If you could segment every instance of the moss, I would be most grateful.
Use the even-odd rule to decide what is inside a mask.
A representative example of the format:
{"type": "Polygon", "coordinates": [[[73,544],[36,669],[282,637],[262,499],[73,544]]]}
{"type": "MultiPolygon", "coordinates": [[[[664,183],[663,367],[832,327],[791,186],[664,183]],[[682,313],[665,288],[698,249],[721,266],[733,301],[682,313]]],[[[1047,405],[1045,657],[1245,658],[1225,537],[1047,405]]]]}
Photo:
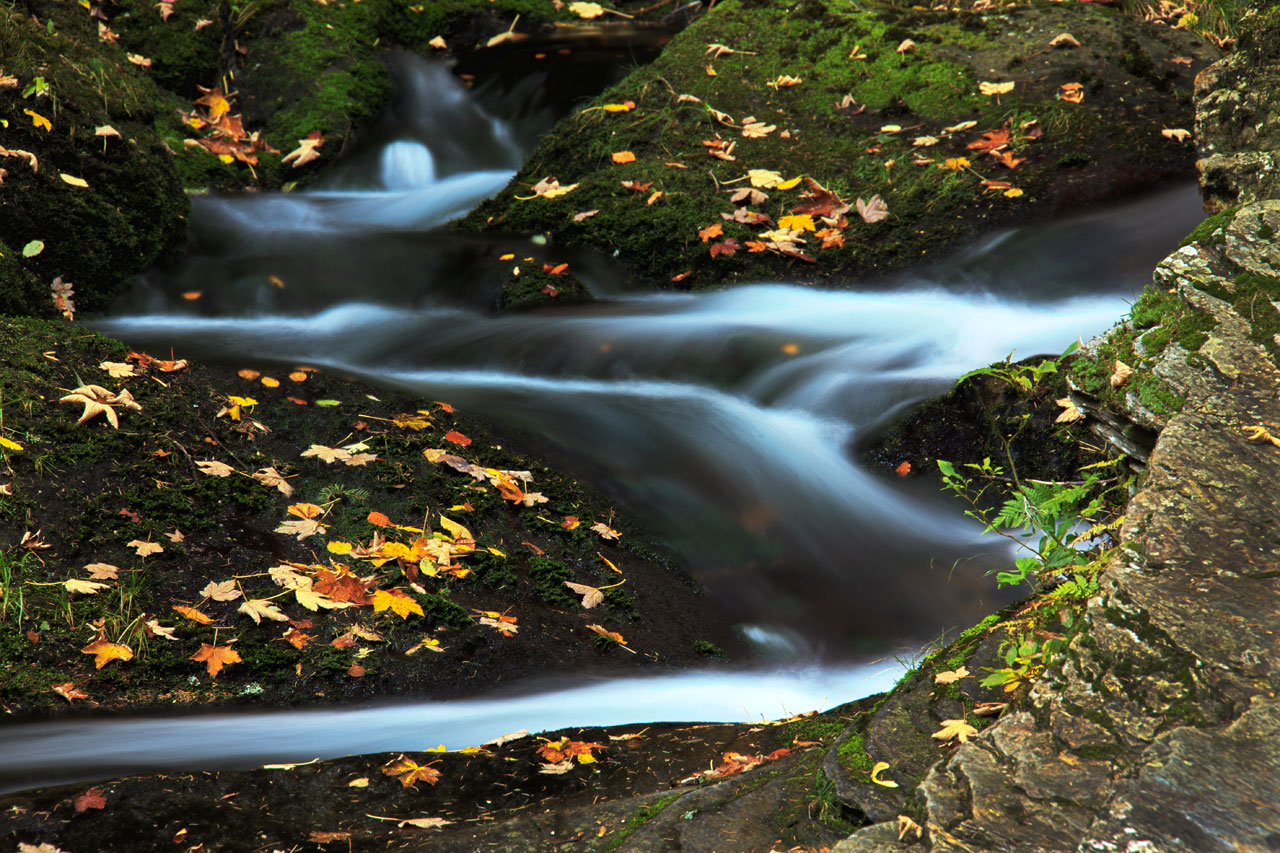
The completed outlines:
{"type": "Polygon", "coordinates": [[[1210,248],[1219,248],[1225,243],[1225,228],[1233,219],[1240,207],[1234,206],[1225,209],[1207,218],[1180,241],[1179,248],[1194,244],[1210,248]]]}
{"type": "Polygon", "coordinates": [[[605,851],[613,851],[619,849],[623,843],[643,825],[660,814],[676,800],[683,796],[683,792],[662,795],[639,807],[625,819],[622,826],[617,829],[615,833],[610,836],[601,849],[605,851]]]}
{"type": "Polygon", "coordinates": [[[1274,304],[1280,300],[1280,280],[1248,272],[1241,272],[1234,279],[1230,301],[1238,313],[1251,324],[1251,339],[1267,350],[1275,363],[1280,364],[1280,345],[1275,338],[1280,332],[1280,313],[1274,304]]]}
{"type": "Polygon", "coordinates": [[[563,584],[573,578],[567,566],[560,562],[543,556],[532,556],[528,562],[528,573],[533,583],[535,592],[541,599],[549,604],[574,604],[575,598],[563,584]]]}
{"type": "Polygon", "coordinates": [[[840,745],[837,750],[841,765],[859,781],[865,782],[870,781],[870,774],[875,762],[866,750],[864,736],[860,733],[851,733],[840,745]]]}

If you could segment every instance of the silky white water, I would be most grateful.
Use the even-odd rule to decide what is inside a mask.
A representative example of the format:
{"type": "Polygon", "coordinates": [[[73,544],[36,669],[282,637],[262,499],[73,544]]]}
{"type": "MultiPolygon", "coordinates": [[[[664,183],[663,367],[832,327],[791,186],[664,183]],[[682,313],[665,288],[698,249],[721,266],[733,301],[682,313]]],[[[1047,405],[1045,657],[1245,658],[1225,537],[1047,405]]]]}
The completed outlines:
{"type": "Polygon", "coordinates": [[[135,347],[245,366],[310,364],[445,401],[547,442],[667,544],[673,556],[765,652],[792,657],[785,671],[690,672],[644,679],[529,685],[518,695],[368,709],[58,723],[0,728],[0,785],[13,787],[153,768],[241,766],[370,751],[469,745],[514,729],[672,720],[728,720],[778,716],[842,702],[889,687],[899,667],[861,662],[868,646],[917,642],[968,626],[1006,600],[983,573],[1009,559],[931,487],[885,480],[860,468],[851,450],[920,399],[945,391],[958,375],[1004,357],[1057,352],[1119,320],[1152,267],[1201,217],[1193,187],[1048,226],[999,234],[961,256],[870,290],[840,281],[841,290],[767,284],[693,295],[631,294],[606,259],[511,238],[476,237],[431,231],[502,187],[516,166],[503,124],[474,110],[447,76],[410,62],[402,119],[321,192],[195,200],[192,216],[193,252],[181,269],[149,274],[96,328],[135,347]],[[542,260],[570,260],[601,299],[592,304],[504,316],[491,314],[497,256],[510,251],[542,260]],[[200,751],[199,741],[225,727],[235,747],[200,751]],[[463,113],[426,107],[422,94],[434,92],[463,113]],[[205,293],[195,304],[179,297],[189,289],[205,293]]]}

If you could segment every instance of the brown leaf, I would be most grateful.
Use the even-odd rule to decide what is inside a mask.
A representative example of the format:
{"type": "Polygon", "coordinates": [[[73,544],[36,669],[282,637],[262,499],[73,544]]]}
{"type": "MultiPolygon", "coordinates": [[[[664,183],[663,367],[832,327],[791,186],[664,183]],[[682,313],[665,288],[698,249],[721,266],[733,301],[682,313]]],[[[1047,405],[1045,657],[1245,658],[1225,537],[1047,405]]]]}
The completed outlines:
{"type": "Polygon", "coordinates": [[[1114,364],[1113,372],[1109,378],[1109,383],[1111,387],[1118,388],[1123,386],[1128,383],[1134,371],[1132,367],[1117,359],[1114,364]]]}
{"type": "Polygon", "coordinates": [[[714,223],[711,225],[703,228],[698,231],[699,236],[702,242],[707,242],[713,238],[722,235],[723,228],[721,223],[714,223]]]}
{"type": "Polygon", "coordinates": [[[424,781],[431,785],[435,785],[442,775],[430,765],[421,765],[402,754],[381,768],[383,774],[397,777],[404,787],[414,786],[419,781],[424,781]]]}
{"type": "Polygon", "coordinates": [[[161,553],[165,550],[160,544],[148,541],[135,540],[128,542],[128,547],[134,548],[139,557],[144,557],[157,553],[161,553]]]}
{"type": "Polygon", "coordinates": [[[727,256],[731,256],[742,247],[735,238],[730,238],[720,242],[714,243],[710,246],[710,256],[714,258],[722,255],[727,256]]]}
{"type": "Polygon", "coordinates": [[[74,798],[74,808],[77,813],[82,813],[89,809],[104,809],[106,805],[106,800],[101,789],[97,788],[92,788],[74,798]]]}
{"type": "Polygon", "coordinates": [[[298,147],[282,158],[281,163],[287,163],[293,160],[292,167],[297,168],[320,158],[319,149],[326,140],[319,130],[311,132],[306,138],[298,140],[298,147]]]}
{"type": "Polygon", "coordinates": [[[75,687],[73,682],[68,682],[51,686],[51,690],[67,699],[71,704],[77,699],[88,699],[88,694],[84,691],[75,687]]]}
{"type": "Polygon", "coordinates": [[[583,596],[581,604],[584,609],[590,609],[595,607],[604,601],[604,593],[598,588],[588,585],[565,581],[563,584],[577,594],[583,596]]]}

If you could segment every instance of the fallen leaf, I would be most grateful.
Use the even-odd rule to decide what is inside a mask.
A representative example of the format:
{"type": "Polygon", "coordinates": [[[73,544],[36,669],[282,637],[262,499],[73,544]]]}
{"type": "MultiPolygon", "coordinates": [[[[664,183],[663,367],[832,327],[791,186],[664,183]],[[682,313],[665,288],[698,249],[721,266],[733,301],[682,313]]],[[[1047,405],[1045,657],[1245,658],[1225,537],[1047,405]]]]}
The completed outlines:
{"type": "Polygon", "coordinates": [[[600,636],[613,640],[621,645],[626,646],[627,642],[619,632],[612,632],[597,624],[589,624],[584,627],[600,636]]]}
{"type": "Polygon", "coordinates": [[[577,15],[582,18],[590,20],[603,15],[605,11],[599,4],[592,2],[571,2],[568,7],[569,11],[577,15]]]}
{"type": "Polygon", "coordinates": [[[898,783],[891,780],[883,779],[879,778],[879,774],[888,769],[891,765],[887,762],[882,761],[874,763],[870,773],[870,780],[877,785],[889,788],[895,788],[900,787],[898,783]]]}
{"type": "Polygon", "coordinates": [[[209,476],[226,477],[235,472],[231,466],[216,460],[199,460],[194,463],[201,473],[209,476]]]}
{"type": "Polygon", "coordinates": [[[562,186],[555,177],[547,177],[534,184],[531,188],[535,194],[531,196],[514,196],[519,200],[528,200],[540,197],[551,199],[559,197],[573,191],[579,184],[574,184],[562,186]]]}
{"type": "Polygon", "coordinates": [[[1064,409],[1055,420],[1055,423],[1071,423],[1083,419],[1084,415],[1068,397],[1054,400],[1056,404],[1064,409]]]}
{"type": "Polygon", "coordinates": [[[119,421],[114,407],[118,406],[141,411],[141,406],[136,403],[127,389],[114,393],[100,386],[90,384],[78,387],[69,394],[59,399],[59,402],[70,402],[83,404],[84,409],[77,423],[83,423],[99,414],[104,414],[111,426],[118,429],[119,421]]]}
{"type": "Polygon", "coordinates": [[[597,208],[592,210],[584,211],[576,214],[572,217],[574,222],[581,222],[588,218],[596,215],[600,212],[597,208]]]}
{"type": "Polygon", "coordinates": [[[1268,441],[1274,445],[1280,447],[1280,439],[1273,435],[1266,427],[1261,424],[1244,426],[1243,429],[1250,441],[1268,441]]]}
{"type": "Polygon", "coordinates": [[[69,185],[81,188],[88,188],[89,184],[84,179],[64,173],[60,173],[59,177],[61,180],[69,185]]]}
{"type": "Polygon", "coordinates": [[[1063,84],[1060,88],[1059,98],[1064,101],[1077,104],[1082,102],[1084,98],[1083,85],[1077,82],[1063,84]]]}
{"type": "Polygon", "coordinates": [[[199,592],[202,597],[216,601],[231,601],[240,598],[242,594],[234,579],[221,582],[210,582],[199,592]]]}
{"type": "Polygon", "coordinates": [[[905,836],[907,832],[914,832],[917,839],[922,838],[923,827],[917,823],[911,818],[905,815],[897,815],[898,835],[898,840],[901,841],[905,836]]]}
{"type": "Polygon", "coordinates": [[[593,531],[598,533],[601,537],[607,540],[616,540],[620,537],[620,533],[602,522],[598,522],[590,527],[593,531]]]}
{"type": "Polygon", "coordinates": [[[199,624],[212,624],[215,620],[196,608],[182,605],[172,605],[172,608],[181,615],[191,621],[197,622],[199,624]]]}
{"type": "Polygon", "coordinates": [[[372,597],[374,612],[381,612],[389,609],[407,621],[409,614],[424,615],[423,609],[412,597],[397,589],[375,591],[372,597]]]}
{"type": "Polygon", "coordinates": [[[598,588],[583,584],[566,581],[563,584],[577,594],[583,596],[581,604],[584,609],[592,609],[604,601],[604,593],[598,588]]]}
{"type": "Polygon", "coordinates": [[[507,733],[483,743],[482,746],[490,746],[499,747],[507,743],[525,738],[530,736],[530,732],[526,729],[522,729],[518,731],[507,733]]]}
{"type": "Polygon", "coordinates": [[[1191,136],[1191,132],[1181,128],[1163,128],[1161,132],[1165,138],[1173,139],[1181,143],[1191,136]]]}
{"type": "Polygon", "coordinates": [[[88,580],[72,578],[61,583],[71,593],[96,594],[102,590],[108,588],[108,584],[88,580]]]}
{"type": "Polygon", "coordinates": [[[162,553],[164,549],[160,544],[148,541],[134,539],[128,543],[128,547],[134,548],[138,556],[143,557],[158,553],[162,553]]]}
{"type": "Polygon", "coordinates": [[[942,721],[940,729],[931,735],[932,738],[944,741],[955,739],[962,743],[966,743],[968,738],[979,733],[977,729],[961,719],[950,719],[942,721]]]}
{"type": "Polygon", "coordinates": [[[294,489],[278,471],[273,466],[259,469],[250,477],[266,486],[270,487],[274,487],[280,492],[287,497],[293,495],[294,489]]]}
{"type": "Polygon", "coordinates": [[[119,568],[113,565],[104,563],[92,563],[84,566],[84,569],[88,571],[91,579],[98,580],[114,580],[118,579],[119,568]]]}
{"type": "Polygon", "coordinates": [[[1010,81],[994,83],[992,82],[983,81],[979,83],[979,90],[982,95],[989,96],[996,96],[1009,93],[1015,88],[1015,82],[1010,81]]]}
{"type": "Polygon", "coordinates": [[[224,666],[242,662],[241,658],[238,653],[228,646],[214,646],[203,642],[201,648],[188,659],[205,663],[210,676],[215,679],[224,666]]]}
{"type": "Polygon", "coordinates": [[[935,673],[934,683],[938,684],[951,684],[963,678],[970,676],[970,673],[964,665],[955,670],[935,673]]]}
{"type": "Polygon", "coordinates": [[[51,122],[43,116],[29,109],[25,109],[22,111],[32,119],[33,126],[43,128],[46,132],[50,132],[52,128],[51,122]]]}
{"type": "Polygon", "coordinates": [[[1061,48],[1077,48],[1081,47],[1081,43],[1069,33],[1063,32],[1052,39],[1049,43],[1050,47],[1061,48]]]}
{"type": "Polygon", "coordinates": [[[472,440],[463,434],[455,430],[450,430],[444,435],[444,439],[460,446],[465,447],[471,444],[472,440]]]}
{"type": "Polygon", "coordinates": [[[896,49],[896,53],[900,54],[904,54],[914,49],[917,45],[914,41],[908,38],[903,40],[896,49]]]}
{"type": "Polygon", "coordinates": [[[428,42],[428,45],[433,48],[439,50],[447,49],[447,44],[445,40],[442,36],[437,35],[428,42]]]}
{"type": "Polygon", "coordinates": [[[91,788],[82,794],[75,797],[73,801],[74,808],[77,813],[82,813],[89,809],[104,809],[106,805],[106,800],[101,789],[97,788],[91,788]]]}
{"type": "Polygon", "coordinates": [[[75,687],[73,682],[68,682],[54,685],[50,689],[54,692],[64,697],[69,703],[73,703],[77,699],[85,699],[89,698],[89,694],[82,690],[75,687]]]}
{"type": "Polygon", "coordinates": [[[859,214],[866,223],[874,223],[883,220],[890,215],[886,204],[877,193],[867,202],[860,198],[855,202],[859,214]]]}
{"type": "Polygon", "coordinates": [[[736,239],[730,238],[710,245],[710,256],[714,258],[720,256],[732,256],[741,247],[736,239]]]}
{"type": "Polygon", "coordinates": [[[97,669],[101,669],[113,660],[127,661],[132,659],[133,651],[129,646],[120,644],[110,643],[103,638],[99,638],[80,650],[82,653],[95,655],[95,665],[97,669]]]}
{"type": "Polygon", "coordinates": [[[1124,386],[1129,380],[1134,372],[1132,367],[1117,359],[1114,364],[1113,372],[1109,378],[1110,387],[1117,388],[1124,386]]]}
{"type": "Polygon", "coordinates": [[[773,132],[777,129],[775,125],[770,125],[760,121],[753,121],[745,120],[741,132],[744,137],[749,138],[762,138],[773,132]]]}
{"type": "Polygon", "coordinates": [[[404,787],[414,786],[419,781],[424,781],[431,785],[435,785],[442,775],[430,765],[421,765],[402,754],[381,768],[383,774],[397,777],[404,787]]]}
{"type": "Polygon", "coordinates": [[[288,621],[288,617],[282,612],[271,601],[263,599],[249,599],[242,603],[237,612],[247,615],[257,624],[261,624],[261,620],[265,618],[274,621],[288,621]]]}
{"type": "Polygon", "coordinates": [[[623,164],[634,162],[636,158],[633,152],[627,151],[619,151],[611,154],[611,158],[614,163],[623,164]]]}

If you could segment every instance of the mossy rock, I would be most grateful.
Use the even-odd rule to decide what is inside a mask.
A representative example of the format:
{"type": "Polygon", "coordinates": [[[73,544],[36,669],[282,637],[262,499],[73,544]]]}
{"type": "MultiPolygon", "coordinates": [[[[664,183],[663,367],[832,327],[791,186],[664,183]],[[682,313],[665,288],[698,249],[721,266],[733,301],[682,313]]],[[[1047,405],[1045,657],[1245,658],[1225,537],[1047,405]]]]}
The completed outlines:
{"type": "MultiPolygon", "coordinates": [[[[0,118],[7,122],[3,147],[22,153],[0,157],[0,168],[7,170],[0,199],[0,243],[17,252],[37,240],[45,245],[40,253],[0,263],[0,291],[9,296],[2,308],[15,314],[48,311],[50,283],[58,276],[75,285],[77,308],[88,311],[104,307],[126,278],[171,251],[182,239],[187,206],[169,153],[152,128],[160,95],[154,84],[127,61],[124,51],[109,44],[87,41],[55,26],[40,26],[24,15],[0,11],[0,51],[6,73],[18,79],[16,85],[0,88],[0,118]],[[32,91],[39,79],[45,85],[32,91]]],[[[3,249],[8,260],[16,256],[3,249]]]]}
{"type": "Polygon", "coordinates": [[[462,221],[461,229],[547,233],[555,244],[590,247],[611,254],[648,285],[689,289],[740,281],[862,278],[933,258],[992,226],[1062,211],[1191,171],[1192,146],[1162,137],[1162,127],[1191,126],[1191,74],[1217,56],[1217,50],[1193,34],[1150,25],[1095,6],[1033,3],[990,14],[864,8],[850,0],[808,0],[799,4],[759,0],[726,0],[673,39],[655,63],[639,69],[547,135],[509,188],[462,221]],[[822,208],[815,186],[808,178],[849,204],[880,195],[891,216],[869,223],[851,209],[845,225],[790,220],[804,241],[786,245],[765,235],[807,201],[822,208]],[[1012,169],[968,146],[1007,126],[1012,169]],[[766,198],[733,199],[748,183],[748,170],[772,170],[778,177],[758,179],[766,198]],[[534,196],[530,188],[549,176],[574,190],[554,197],[534,196]],[[998,96],[980,94],[980,82],[1012,82],[1014,90],[998,96]],[[1067,83],[1081,83],[1085,100],[1074,104],[1058,98],[1067,83]],[[1049,42],[1063,31],[1073,32],[1081,48],[1051,48],[1049,42]],[[615,163],[613,153],[634,153],[634,162],[615,163]],[[1190,66],[1171,61],[1178,56],[1195,58],[1190,66]],[[983,188],[983,178],[1009,185],[983,188]],[[575,214],[594,209],[600,213],[576,220],[575,214]]]}

